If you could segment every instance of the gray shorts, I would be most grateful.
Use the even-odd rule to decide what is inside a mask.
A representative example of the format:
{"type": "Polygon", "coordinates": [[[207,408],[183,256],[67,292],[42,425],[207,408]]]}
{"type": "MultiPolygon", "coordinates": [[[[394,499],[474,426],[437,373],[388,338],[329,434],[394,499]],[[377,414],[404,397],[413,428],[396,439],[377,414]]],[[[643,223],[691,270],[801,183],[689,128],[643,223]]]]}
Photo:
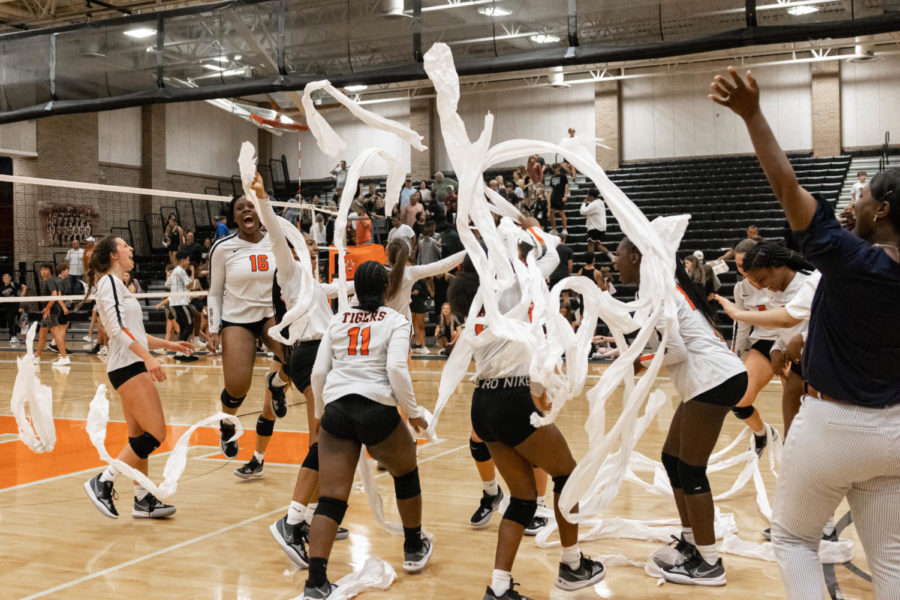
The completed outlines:
{"type": "Polygon", "coordinates": [[[59,317],[61,313],[55,313],[52,310],[47,318],[42,319],[40,327],[43,328],[52,328],[60,326],[59,317]]]}

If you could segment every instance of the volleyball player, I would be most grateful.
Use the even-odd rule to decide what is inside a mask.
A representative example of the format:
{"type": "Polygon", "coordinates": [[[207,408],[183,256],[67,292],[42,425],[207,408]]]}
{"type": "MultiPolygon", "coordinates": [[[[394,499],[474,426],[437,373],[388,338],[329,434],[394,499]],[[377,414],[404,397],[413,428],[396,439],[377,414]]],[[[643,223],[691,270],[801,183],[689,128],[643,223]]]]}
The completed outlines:
{"type": "MultiPolygon", "coordinates": [[[[242,196],[233,200],[226,213],[230,228],[236,226],[237,232],[218,240],[211,248],[209,256],[211,282],[207,298],[209,327],[208,350],[216,352],[221,340],[223,373],[225,384],[220,396],[222,411],[228,414],[236,414],[250,389],[256,355],[257,340],[261,339],[280,365],[284,363],[283,348],[268,336],[268,329],[275,324],[272,296],[274,261],[268,236],[261,229],[258,215],[252,201],[242,196]]],[[[243,479],[257,478],[263,475],[265,451],[273,433],[276,416],[286,414],[285,389],[267,386],[262,412],[257,421],[255,451],[249,462],[235,470],[235,475],[243,479]]],[[[220,448],[228,459],[238,455],[238,443],[232,439],[235,429],[233,424],[223,421],[220,425],[220,448]]],[[[267,383],[272,383],[273,377],[267,374],[267,383]]]]}
{"type": "MultiPolygon", "coordinates": [[[[187,294],[193,282],[192,276],[188,274],[187,270],[190,266],[190,254],[185,250],[177,250],[176,255],[176,264],[166,281],[166,285],[170,290],[169,306],[174,313],[179,329],[179,341],[189,341],[193,332],[193,322],[189,296],[187,294]]],[[[190,354],[176,353],[174,357],[177,361],[186,362],[196,361],[197,357],[190,354]]]]}
{"type": "Polygon", "coordinates": [[[419,280],[444,274],[458,267],[466,257],[466,251],[460,251],[438,261],[422,265],[407,265],[411,251],[410,243],[402,238],[392,240],[387,247],[387,255],[389,271],[389,281],[385,296],[385,305],[405,316],[411,320],[411,312],[409,307],[413,285],[419,280]]]}
{"type": "Polygon", "coordinates": [[[428,427],[416,402],[407,365],[411,327],[407,318],[384,305],[384,293],[389,281],[385,268],[377,262],[367,261],[357,268],[354,278],[359,305],[337,314],[331,321],[320,345],[312,375],[317,414],[321,416],[321,429],[318,436],[320,468],[319,499],[309,534],[309,572],[303,598],[313,600],[328,598],[337,586],[328,582],[326,570],[335,534],[344,516],[362,444],[371,456],[385,465],[393,477],[397,504],[404,531],[404,570],[417,573],[425,567],[433,552],[432,542],[421,531],[422,501],[414,441],[399,416],[397,406],[403,406],[412,426],[420,432],[428,427]]]}
{"type": "MultiPolygon", "coordinates": [[[[485,442],[496,465],[510,489],[510,501],[500,525],[491,583],[486,589],[484,600],[518,600],[527,598],[515,591],[511,571],[525,528],[531,523],[537,509],[537,488],[532,464],[542,468],[553,478],[556,520],[559,528],[562,551],[556,586],[565,590],[575,590],[590,586],[604,578],[605,570],[601,563],[584,556],[578,548],[578,526],[565,520],[558,507],[558,498],[576,463],[561,432],[555,424],[534,428],[530,422],[530,415],[536,411],[536,404],[544,406],[546,395],[541,387],[530,382],[529,371],[531,349],[518,342],[512,342],[499,336],[490,327],[484,326],[477,335],[487,336],[486,343],[475,346],[474,355],[477,381],[471,408],[472,425],[477,436],[485,442]]],[[[448,292],[452,310],[461,318],[467,316],[479,286],[479,277],[475,271],[464,269],[452,282],[448,292]]],[[[521,292],[517,285],[502,296],[500,310],[507,313],[520,302],[521,292]]],[[[526,310],[520,314],[507,316],[527,322],[530,318],[526,310]]]]}
{"type": "MultiPolygon", "coordinates": [[[[675,583],[710,586],[726,585],[725,570],[717,551],[714,526],[715,510],[706,471],[708,460],[719,436],[725,417],[746,393],[748,382],[747,371],[740,359],[728,349],[716,332],[713,311],[704,294],[690,279],[680,261],[676,261],[676,277],[678,284],[678,332],[670,331],[665,356],[665,363],[671,378],[682,399],[673,417],[662,452],[662,462],[668,475],[683,528],[682,535],[676,548],[686,560],[677,564],[660,564],[664,578],[675,583]]],[[[623,283],[640,284],[641,251],[627,238],[623,238],[617,249],[614,262],[623,283]]]]}
{"type": "MultiPolygon", "coordinates": [[[[121,238],[109,236],[97,243],[89,265],[87,279],[88,289],[93,289],[96,281],[95,299],[100,320],[109,336],[109,351],[106,367],[110,382],[120,395],[128,431],[129,442],[116,457],[146,475],[148,471],[148,456],[166,439],[165,420],[158,392],[153,381],[165,381],[165,375],[158,361],[149,352],[150,348],[162,347],[177,352],[192,353],[194,348],[187,342],[168,342],[145,334],[141,305],[121,280],[124,274],[134,268],[133,251],[121,238]]],[[[84,488],[98,510],[107,517],[119,518],[114,502],[114,482],[119,473],[111,464],[104,471],[85,483],[84,488]]],[[[136,483],[132,515],[137,518],[163,518],[175,513],[175,507],[161,502],[136,483]]]]}

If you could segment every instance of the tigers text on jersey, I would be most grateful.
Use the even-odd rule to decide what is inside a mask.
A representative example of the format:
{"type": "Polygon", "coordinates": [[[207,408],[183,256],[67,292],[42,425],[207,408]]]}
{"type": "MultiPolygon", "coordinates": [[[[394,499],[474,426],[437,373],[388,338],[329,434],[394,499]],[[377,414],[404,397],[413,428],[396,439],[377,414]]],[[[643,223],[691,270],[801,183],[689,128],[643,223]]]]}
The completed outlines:
{"type": "Polygon", "coordinates": [[[237,323],[251,323],[263,320],[273,315],[272,294],[273,275],[275,270],[275,262],[268,234],[256,243],[246,242],[234,234],[216,241],[209,253],[210,275],[210,287],[208,297],[209,328],[211,333],[219,332],[221,321],[237,323]]]}
{"type": "Polygon", "coordinates": [[[373,313],[355,307],[337,314],[332,318],[320,345],[312,375],[312,386],[316,401],[316,415],[321,416],[325,404],[355,393],[387,406],[402,406],[410,417],[422,416],[421,410],[416,403],[407,363],[411,325],[405,317],[393,309],[383,306],[373,313]]]}
{"type": "Polygon", "coordinates": [[[106,274],[97,284],[94,296],[100,320],[109,338],[109,351],[106,367],[108,373],[138,362],[144,361],[128,348],[136,341],[146,348],[148,344],[143,322],[143,313],[139,302],[119,278],[111,274],[106,274]]]}

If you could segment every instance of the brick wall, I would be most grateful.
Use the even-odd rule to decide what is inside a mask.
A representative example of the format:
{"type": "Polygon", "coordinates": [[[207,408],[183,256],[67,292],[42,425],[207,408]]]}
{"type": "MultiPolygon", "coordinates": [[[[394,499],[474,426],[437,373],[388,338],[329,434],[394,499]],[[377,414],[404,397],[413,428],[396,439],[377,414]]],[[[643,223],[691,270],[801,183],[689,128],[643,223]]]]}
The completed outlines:
{"type": "Polygon", "coordinates": [[[602,168],[606,170],[616,169],[620,166],[621,154],[620,130],[621,126],[620,117],[620,98],[618,81],[608,81],[595,83],[595,134],[609,149],[597,145],[596,152],[596,159],[602,168]]]}
{"type": "Polygon", "coordinates": [[[812,130],[813,152],[814,156],[833,156],[841,154],[842,146],[841,101],[840,78],[840,61],[825,61],[812,64],[812,130]]]}
{"type": "Polygon", "coordinates": [[[410,101],[410,128],[423,136],[423,144],[428,147],[423,153],[411,148],[411,173],[414,179],[431,179],[434,172],[434,155],[433,144],[439,142],[441,138],[432,134],[436,119],[434,113],[434,99],[421,99],[410,101]]]}

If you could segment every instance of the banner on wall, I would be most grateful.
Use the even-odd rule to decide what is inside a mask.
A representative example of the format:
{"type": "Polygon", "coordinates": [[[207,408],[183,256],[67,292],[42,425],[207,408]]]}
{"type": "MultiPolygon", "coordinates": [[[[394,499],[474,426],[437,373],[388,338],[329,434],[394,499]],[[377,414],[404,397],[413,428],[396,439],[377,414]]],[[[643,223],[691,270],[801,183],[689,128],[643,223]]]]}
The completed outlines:
{"type": "Polygon", "coordinates": [[[72,239],[77,239],[82,242],[99,229],[99,214],[96,208],[90,205],[73,205],[53,203],[41,203],[39,207],[40,237],[40,245],[52,247],[70,247],[72,239]]]}
{"type": "MultiPolygon", "coordinates": [[[[367,261],[375,261],[385,264],[387,259],[386,258],[385,248],[379,244],[367,244],[356,246],[348,246],[346,250],[345,261],[346,274],[347,280],[353,280],[355,272],[358,266],[367,261]]],[[[336,247],[329,247],[329,281],[331,281],[337,276],[338,262],[338,251],[336,247]]]]}

